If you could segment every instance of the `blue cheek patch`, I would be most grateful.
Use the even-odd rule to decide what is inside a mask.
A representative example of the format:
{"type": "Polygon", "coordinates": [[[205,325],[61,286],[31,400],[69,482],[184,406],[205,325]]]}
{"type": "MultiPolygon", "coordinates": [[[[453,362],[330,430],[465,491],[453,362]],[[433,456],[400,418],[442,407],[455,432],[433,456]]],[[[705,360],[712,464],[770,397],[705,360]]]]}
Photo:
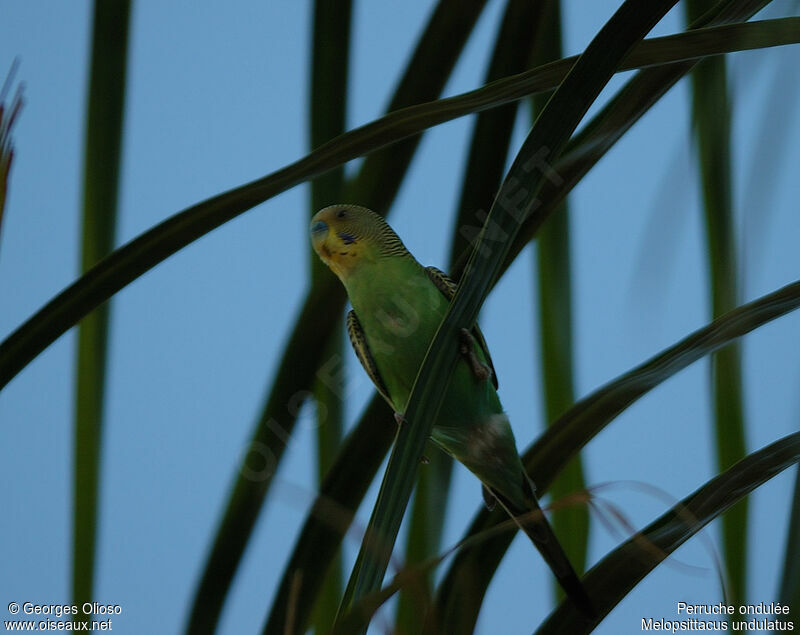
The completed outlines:
{"type": "Polygon", "coordinates": [[[352,235],[348,233],[343,232],[339,232],[338,235],[347,246],[356,242],[356,238],[352,235]]]}

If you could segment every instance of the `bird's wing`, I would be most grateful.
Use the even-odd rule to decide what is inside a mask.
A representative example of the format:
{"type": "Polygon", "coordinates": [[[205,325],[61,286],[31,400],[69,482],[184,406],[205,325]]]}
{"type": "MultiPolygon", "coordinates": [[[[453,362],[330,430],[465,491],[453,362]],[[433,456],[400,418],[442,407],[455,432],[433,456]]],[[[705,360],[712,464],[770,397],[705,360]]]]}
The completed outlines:
{"type": "Polygon", "coordinates": [[[366,372],[383,398],[394,408],[388,391],[378,371],[377,366],[368,346],[363,329],[354,311],[352,310],[347,313],[346,325],[349,339],[359,361],[366,372]]]}
{"type": "MultiPolygon", "coordinates": [[[[449,276],[437,268],[432,266],[426,266],[425,271],[429,278],[444,296],[448,302],[452,301],[456,290],[456,285],[449,276]]],[[[492,382],[496,390],[498,388],[498,382],[497,377],[487,344],[479,327],[476,322],[472,330],[472,335],[481,349],[491,370],[492,382]]]]}

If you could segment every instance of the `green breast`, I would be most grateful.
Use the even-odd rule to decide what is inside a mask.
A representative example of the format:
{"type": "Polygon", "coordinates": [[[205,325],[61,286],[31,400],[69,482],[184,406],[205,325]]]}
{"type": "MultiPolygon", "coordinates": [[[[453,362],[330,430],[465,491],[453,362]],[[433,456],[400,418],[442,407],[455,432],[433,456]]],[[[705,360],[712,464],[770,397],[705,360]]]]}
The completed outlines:
{"type": "MultiPolygon", "coordinates": [[[[423,268],[412,258],[383,260],[370,266],[368,275],[354,276],[346,285],[353,308],[361,323],[368,345],[381,377],[389,392],[396,412],[404,412],[416,375],[448,306],[447,300],[428,277],[423,268]]],[[[463,362],[458,364],[439,415],[436,426],[461,426],[476,422],[488,413],[501,411],[501,406],[490,381],[479,382],[472,374],[467,364],[463,362]]]]}
{"type": "Polygon", "coordinates": [[[371,265],[365,275],[353,276],[347,285],[348,295],[364,331],[368,346],[397,411],[404,411],[416,374],[447,307],[444,297],[428,278],[421,266],[411,258],[391,258],[371,265]]]}
{"type": "MultiPolygon", "coordinates": [[[[346,285],[351,302],[361,324],[367,344],[380,376],[389,393],[396,412],[404,413],[412,387],[429,346],[447,309],[448,302],[419,264],[411,258],[369,266],[369,275],[351,277],[346,285]]],[[[520,474],[522,470],[512,432],[492,382],[476,378],[466,361],[462,360],[457,365],[430,435],[435,442],[461,462],[491,488],[512,500],[521,499],[520,474]]],[[[484,362],[483,353],[475,346],[476,355],[484,362]]],[[[455,339],[452,346],[460,346],[455,339]]]]}

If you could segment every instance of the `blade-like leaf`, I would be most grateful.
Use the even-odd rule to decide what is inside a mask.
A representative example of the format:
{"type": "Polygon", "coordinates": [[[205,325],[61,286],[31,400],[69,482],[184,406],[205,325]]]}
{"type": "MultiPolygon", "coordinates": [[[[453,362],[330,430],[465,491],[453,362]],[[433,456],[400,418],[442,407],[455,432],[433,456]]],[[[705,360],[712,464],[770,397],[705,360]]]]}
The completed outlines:
{"type": "MultiPolygon", "coordinates": [[[[504,176],[511,138],[519,104],[516,100],[501,106],[483,111],[476,118],[470,141],[469,151],[453,230],[449,261],[451,272],[463,253],[468,253],[481,228],[485,213],[490,207],[504,176]]],[[[492,85],[503,77],[514,76],[529,64],[531,49],[542,20],[543,3],[510,2],[506,9],[486,76],[486,85],[492,85]]]]}
{"type": "MultiPolygon", "coordinates": [[[[281,360],[279,368],[230,497],[192,604],[188,629],[190,633],[210,633],[218,620],[224,599],[271,483],[271,478],[280,461],[296,420],[299,404],[286,408],[298,395],[310,390],[315,375],[323,363],[336,360],[323,358],[323,353],[337,322],[319,318],[341,311],[344,304],[344,290],[329,272],[321,272],[307,297],[281,360]],[[254,473],[248,462],[252,457],[262,468],[254,473]]],[[[453,24],[444,18],[456,9],[457,0],[447,0],[440,3],[420,39],[392,100],[392,104],[418,102],[435,98],[444,86],[458,55],[450,48],[463,46],[467,34],[453,29],[453,24]]],[[[405,145],[402,162],[390,157],[374,159],[381,168],[370,168],[370,174],[389,191],[397,192],[417,144],[405,145]]],[[[352,188],[357,194],[364,183],[365,192],[373,191],[377,184],[362,177],[367,165],[366,161],[352,188]]],[[[468,32],[474,22],[461,18],[455,24],[468,32]]],[[[292,625],[301,633],[306,625],[295,619],[292,625]]],[[[287,622],[282,622],[278,627],[283,634],[287,622]]],[[[322,149],[335,145],[336,141],[324,145],[322,149]]],[[[386,194],[378,187],[381,197],[386,194]]]]}
{"type": "MultiPolygon", "coordinates": [[[[292,563],[303,561],[306,556],[302,545],[322,544],[321,532],[324,535],[324,527],[314,516],[310,516],[307,520],[292,556],[292,563]]],[[[360,476],[359,471],[351,468],[348,473],[339,481],[340,491],[323,489],[316,505],[322,504],[325,498],[329,496],[336,497],[350,491],[360,483],[360,476]]],[[[306,568],[292,564],[285,573],[281,586],[281,593],[276,600],[273,610],[282,606],[281,598],[286,599],[290,581],[288,573],[296,568],[307,570],[312,564],[316,566],[324,566],[324,562],[317,558],[306,560],[306,568]]],[[[346,466],[354,466],[374,457],[370,452],[363,454],[342,454],[337,464],[341,464],[346,472],[346,466]]],[[[382,429],[378,426],[368,426],[366,421],[362,419],[358,426],[359,434],[367,437],[382,429]]],[[[338,542],[340,536],[327,532],[327,537],[338,542]]],[[[306,591],[313,595],[313,589],[304,585],[301,590],[301,594],[306,591]]],[[[373,408],[379,406],[382,400],[376,397],[372,403],[373,408]]],[[[326,545],[326,551],[332,552],[336,550],[336,545],[326,545]]],[[[383,453],[384,447],[376,437],[374,441],[383,453]]],[[[281,623],[281,619],[275,620],[271,614],[269,624],[281,623]]],[[[371,441],[364,437],[364,447],[369,449],[371,441]]],[[[374,474],[372,470],[365,477],[370,480],[374,474]]],[[[586,144],[593,145],[595,140],[588,138],[586,144]]],[[[274,627],[268,632],[281,632],[274,627]]],[[[302,601],[298,603],[302,606],[302,601]]]]}
{"type": "Polygon", "coordinates": [[[583,578],[598,613],[597,620],[589,621],[568,603],[562,603],[535,632],[540,635],[567,633],[578,635],[591,632],[596,625],[636,584],[680,546],[698,532],[707,524],[766,481],[800,460],[800,433],[795,433],[779,440],[741,460],[729,469],[711,480],[609,554],[589,571],[583,578]]]}
{"type": "MultiPolygon", "coordinates": [[[[280,620],[273,621],[271,617],[270,621],[271,625],[276,623],[280,624],[283,622],[280,620]]],[[[284,589],[286,588],[284,584],[287,580],[287,578],[285,575],[284,580],[284,581],[281,588],[284,589]]],[[[290,355],[289,358],[296,359],[298,359],[295,355],[290,355]]],[[[300,355],[299,359],[300,359],[306,359],[304,355],[300,355]]],[[[280,602],[278,601],[275,606],[278,607],[280,606],[280,602]]]]}
{"type": "MultiPolygon", "coordinates": [[[[420,469],[414,491],[414,499],[410,515],[404,555],[404,567],[412,567],[428,558],[440,549],[442,532],[446,514],[452,469],[452,459],[436,447],[431,447],[432,451],[427,454],[427,464],[420,469]]],[[[426,612],[433,600],[433,586],[432,571],[423,572],[414,580],[414,584],[404,587],[399,596],[394,631],[398,633],[412,633],[419,632],[426,612]]]]}
{"type": "MultiPolygon", "coordinates": [[[[398,121],[405,120],[404,109],[438,98],[487,0],[472,0],[466,3],[455,0],[439,0],[387,109],[388,113],[398,112],[398,121]]],[[[387,179],[386,175],[393,174],[404,175],[420,140],[418,136],[397,143],[391,147],[374,152],[367,157],[358,173],[346,190],[346,201],[355,201],[382,214],[387,212],[399,189],[402,178],[387,179]]],[[[410,134],[399,135],[392,141],[399,141],[424,129],[418,129],[410,134]]],[[[387,143],[375,144],[372,149],[378,149],[387,143]]]]}
{"type": "MultiPolygon", "coordinates": [[[[800,307],[800,282],[795,282],[728,313],[579,401],[544,433],[523,456],[526,468],[541,492],[545,492],[555,477],[575,454],[622,411],[662,382],[701,358],[727,345],[735,339],[766,323],[800,307]]],[[[445,619],[454,620],[467,630],[470,624],[474,625],[483,595],[513,536],[498,536],[467,552],[457,555],[445,576],[437,594],[437,613],[445,619]]],[[[477,534],[504,520],[503,515],[482,510],[476,516],[467,532],[468,536],[477,534]]]]}
{"type": "MultiPolygon", "coordinates": [[[[731,108],[724,57],[716,57],[699,62],[691,73],[692,101],[692,122],[696,142],[706,230],[706,245],[710,282],[710,300],[712,317],[717,317],[738,305],[738,261],[731,181],[731,108]]],[[[718,470],[725,470],[746,454],[740,351],[735,344],[711,357],[711,389],[718,470]]],[[[746,498],[722,516],[723,555],[729,581],[730,602],[736,605],[745,603],[747,544],[747,502],[746,498]]],[[[686,4],[687,21],[694,21],[714,3],[707,0],[689,0],[686,4]]]]}
{"type": "MultiPolygon", "coordinates": [[[[589,633],[627,593],[651,570],[733,503],[800,459],[800,432],[780,440],[742,460],[725,473],[714,478],[648,526],[633,536],[609,554],[583,578],[593,598],[599,599],[598,616],[594,621],[587,621],[585,615],[568,603],[563,603],[535,633],[589,633]]],[[[340,621],[339,628],[333,629],[331,635],[356,632],[364,626],[379,607],[401,588],[414,582],[424,571],[436,566],[449,555],[449,551],[413,568],[405,569],[396,575],[389,585],[365,597],[340,621]]],[[[463,553],[494,535],[517,529],[507,519],[503,524],[464,540],[457,548],[463,553]]],[[[455,630],[455,625],[450,622],[448,632],[472,632],[455,630]]]]}
{"type": "MultiPolygon", "coordinates": [[[[451,243],[451,255],[459,253],[466,243],[466,237],[460,229],[469,226],[476,210],[488,209],[501,181],[505,167],[518,102],[511,102],[501,107],[480,113],[473,130],[451,243]]],[[[437,449],[427,455],[431,463],[420,469],[411,512],[405,552],[405,562],[407,567],[426,560],[440,550],[439,542],[445,515],[453,459],[437,449]]],[[[540,4],[524,0],[508,0],[500,23],[486,77],[486,83],[524,70],[527,66],[531,45],[539,22],[540,4]]],[[[395,631],[402,633],[417,633],[421,631],[424,618],[432,599],[432,573],[422,573],[417,585],[403,589],[399,596],[395,631]]]]}
{"type": "MultiPolygon", "coordinates": [[[[800,108],[800,82],[786,81],[793,76],[797,65],[796,57],[790,54],[777,56],[769,87],[764,89],[761,99],[761,112],[753,119],[752,144],[742,162],[747,163],[745,184],[741,189],[741,197],[739,207],[742,211],[741,229],[739,233],[740,242],[741,288],[745,291],[750,276],[764,263],[769,252],[767,237],[774,226],[774,215],[769,213],[780,207],[776,203],[776,194],[780,191],[779,182],[781,167],[787,163],[787,156],[794,144],[792,136],[785,132],[795,126],[800,108]]],[[[742,64],[731,65],[731,70],[738,70],[737,74],[732,76],[730,83],[731,89],[737,92],[749,84],[750,77],[742,64]]],[[[800,12],[800,3],[794,1],[792,10],[796,13],[800,12]]],[[[759,56],[761,62],[766,61],[763,56],[759,56]]]]}
{"type": "MultiPolygon", "coordinates": [[[[543,205],[523,225],[515,240],[508,259],[504,265],[505,268],[536,234],[543,223],[563,198],[638,119],[680,79],[690,71],[697,60],[690,60],[648,69],[637,73],[592,119],[571,141],[562,159],[554,166],[561,182],[546,182],[540,195],[543,205]]],[[[747,19],[771,0],[729,0],[726,4],[705,15],[695,23],[698,31],[711,32],[714,27],[706,27],[710,23],[715,25],[724,20],[740,20],[747,19]]],[[[459,263],[463,268],[464,259],[459,263]]]]}
{"type": "MultiPolygon", "coordinates": [[[[352,0],[315,0],[313,21],[311,78],[309,100],[310,149],[318,147],[345,132],[352,0]]],[[[340,446],[343,428],[344,405],[342,385],[318,374],[312,389],[316,406],[317,428],[317,478],[320,484],[334,462],[340,446]]],[[[318,570],[316,575],[325,579],[315,609],[314,625],[316,633],[324,633],[334,618],[343,589],[341,558],[336,557],[327,570],[318,570]]],[[[341,166],[311,180],[310,214],[341,199],[345,169],[341,166]]],[[[344,352],[343,323],[341,319],[336,322],[322,359],[341,359],[344,352]]],[[[311,264],[311,284],[318,284],[320,278],[329,275],[324,265],[309,245],[311,264]]]]}
{"type": "MultiPolygon", "coordinates": [[[[472,536],[443,552],[430,557],[424,561],[411,566],[405,567],[396,574],[388,585],[363,597],[349,609],[330,632],[330,635],[343,635],[357,632],[365,627],[380,607],[397,592],[411,587],[418,586],[420,579],[427,575],[432,571],[445,559],[458,550],[469,549],[496,534],[516,529],[516,522],[508,517],[505,522],[498,525],[481,535],[472,536]]],[[[445,627],[440,632],[455,632],[445,627]]],[[[538,514],[544,513],[539,509],[538,514]]]]}
{"type": "Polygon", "coordinates": [[[431,345],[414,384],[405,415],[409,424],[401,427],[365,538],[341,605],[345,608],[380,586],[413,485],[417,466],[457,359],[459,349],[455,344],[458,329],[472,326],[492,283],[496,280],[513,238],[521,222],[534,208],[541,185],[551,169],[550,163],[557,159],[578,123],[628,52],[674,4],[676,0],[653,1],[645,5],[635,0],[627,0],[592,41],[562,83],[540,116],[515,160],[491,210],[485,227],[494,223],[506,239],[490,248],[485,228],[455,297],[431,345]]]}
{"type": "MultiPolygon", "coordinates": [[[[574,403],[572,344],[572,302],[571,265],[568,208],[566,198],[544,224],[539,234],[536,250],[535,272],[538,292],[538,334],[541,351],[540,357],[541,391],[545,421],[551,423],[574,403]]],[[[552,513],[552,527],[577,573],[581,574],[585,568],[589,531],[589,514],[586,506],[574,505],[554,509],[552,513]]],[[[536,65],[544,64],[562,56],[560,0],[548,0],[545,4],[546,16],[536,48],[536,65]]],[[[552,486],[550,499],[555,500],[585,488],[581,458],[577,455],[567,466],[552,486]]],[[[533,96],[531,103],[534,120],[546,103],[546,94],[533,96]]],[[[564,591],[554,578],[552,584],[556,599],[564,598],[564,591]]]]}
{"type": "Polygon", "coordinates": [[[303,633],[323,580],[315,572],[327,567],[334,557],[359,505],[387,452],[395,435],[395,426],[391,411],[383,399],[377,395],[370,402],[355,428],[349,433],[334,464],[328,472],[320,488],[320,492],[310,510],[285,569],[262,632],[266,635],[283,635],[288,621],[288,607],[292,597],[294,633],[303,633]],[[301,584],[292,586],[299,575],[301,584]]]}
{"type": "Polygon", "coordinates": [[[284,450],[288,442],[299,411],[299,405],[296,400],[298,394],[308,396],[319,367],[324,361],[323,354],[329,337],[337,322],[333,320],[321,324],[318,316],[327,314],[331,307],[341,308],[344,303],[344,291],[330,279],[312,288],[307,296],[289,337],[266,401],[239,470],[192,601],[186,633],[210,633],[214,631],[225,598],[284,450]]]}
{"type": "MultiPolygon", "coordinates": [[[[308,560],[303,549],[303,545],[322,544],[324,534],[328,539],[336,541],[335,545],[320,546],[320,554],[335,552],[341,536],[325,531],[324,527],[313,515],[308,517],[294,550],[289,567],[284,573],[279,593],[268,621],[268,632],[280,633],[282,602],[287,599],[292,578],[289,574],[296,568],[306,570],[312,563],[316,566],[326,566],[322,557],[308,560]],[[291,563],[306,562],[305,568],[291,563]]],[[[584,174],[632,124],[622,125],[623,116],[611,120],[609,127],[618,126],[622,129],[610,136],[608,129],[597,126],[589,127],[596,132],[583,134],[583,147],[592,148],[591,152],[572,151],[584,159],[587,165],[583,168],[580,159],[571,160],[567,165],[571,165],[573,173],[581,170],[584,174]]],[[[371,462],[374,457],[371,453],[360,454],[343,451],[336,463],[342,466],[342,478],[332,482],[340,489],[322,489],[315,506],[320,505],[328,497],[336,498],[345,495],[360,485],[361,472],[351,467],[371,462]]],[[[370,425],[363,417],[357,428],[364,441],[363,448],[370,448],[372,442],[384,452],[383,437],[377,436],[382,429],[376,425],[370,425]],[[370,435],[377,435],[371,441],[370,435]]],[[[301,609],[306,602],[313,601],[314,585],[303,585],[300,590],[298,605],[301,609]],[[305,595],[306,591],[311,597],[310,601],[305,595]]],[[[651,99],[644,104],[638,104],[631,117],[638,118],[655,101],[651,99]]],[[[466,606],[479,606],[480,598],[475,605],[465,602],[457,607],[458,614],[463,615],[467,613],[466,606]]],[[[562,196],[575,184],[571,179],[565,179],[562,196]]],[[[380,407],[382,398],[375,396],[369,409],[380,407]]],[[[371,480],[375,472],[364,469],[364,478],[371,480]]],[[[507,263],[520,252],[515,241],[515,249],[507,263]]],[[[564,174],[565,170],[559,162],[557,172],[564,174]]],[[[504,515],[498,514],[493,521],[505,519],[504,515]]],[[[462,581],[470,579],[468,574],[457,578],[462,581]]],[[[497,559],[501,558],[505,547],[498,551],[497,559]]],[[[447,592],[439,592],[440,603],[447,592]]],[[[496,566],[496,561],[490,568],[489,577],[496,566]]],[[[542,208],[549,206],[546,201],[542,208]]],[[[458,274],[457,267],[454,273],[458,274]]]]}
{"type": "MultiPolygon", "coordinates": [[[[4,386],[37,355],[93,309],[138,277],[195,240],[251,208],[296,185],[358,157],[452,119],[506,103],[540,91],[551,89],[561,80],[574,62],[574,57],[497,82],[489,86],[459,96],[406,108],[342,135],[303,158],[265,177],[225,192],[176,214],[119,248],[51,300],[0,344],[0,389],[4,386]]],[[[673,63],[677,60],[693,59],[732,51],[783,45],[800,42],[799,18],[786,18],[745,25],[735,25],[655,39],[641,44],[618,70],[673,63]]]]}
{"type": "MultiPolygon", "coordinates": [[[[321,484],[334,462],[341,445],[344,425],[344,403],[342,399],[341,384],[323,380],[318,375],[313,384],[312,390],[314,397],[317,421],[317,480],[321,484]]],[[[325,579],[314,613],[314,623],[315,633],[325,633],[335,616],[343,589],[343,569],[341,559],[338,555],[326,571],[318,569],[315,574],[325,579]]],[[[335,326],[324,352],[322,359],[341,359],[344,352],[343,319],[335,320],[335,326]]]]}
{"type": "MultiPolygon", "coordinates": [[[[125,88],[130,0],[95,0],[84,163],[81,271],[84,273],[113,250],[117,211],[125,88]]],[[[103,303],[81,321],[78,332],[75,382],[74,441],[72,600],[77,607],[92,601],[98,511],[97,507],[106,370],[109,305],[103,303]]]]}

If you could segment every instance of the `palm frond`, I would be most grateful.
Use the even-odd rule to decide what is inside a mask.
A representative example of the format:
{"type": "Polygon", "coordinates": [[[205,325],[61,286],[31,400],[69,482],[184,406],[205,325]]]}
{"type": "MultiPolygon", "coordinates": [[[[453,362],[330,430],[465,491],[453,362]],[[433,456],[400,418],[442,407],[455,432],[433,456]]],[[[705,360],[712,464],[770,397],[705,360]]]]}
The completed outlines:
{"type": "MultiPolygon", "coordinates": [[[[342,134],[346,127],[352,1],[316,0],[314,4],[311,75],[309,100],[310,112],[310,145],[312,149],[342,134]]],[[[341,443],[344,425],[344,407],[342,387],[327,376],[317,376],[312,389],[316,406],[317,428],[317,476],[320,484],[334,462],[341,443]]],[[[343,584],[341,560],[336,558],[324,574],[324,582],[315,610],[315,632],[321,633],[327,630],[331,615],[335,614],[343,584]]],[[[344,182],[344,167],[340,167],[312,179],[310,191],[310,214],[341,199],[344,182]]],[[[323,360],[341,359],[344,351],[343,322],[340,315],[323,354],[323,360]]],[[[322,277],[330,275],[309,245],[312,287],[322,277]]]]}
{"type": "MultiPolygon", "coordinates": [[[[122,142],[122,127],[124,111],[130,1],[96,0],[94,7],[91,64],[84,162],[81,271],[86,272],[113,250],[116,224],[122,142]]],[[[81,320],[78,331],[75,382],[74,428],[75,432],[74,461],[73,559],[72,586],[73,604],[80,606],[94,599],[93,591],[98,513],[98,500],[109,322],[109,305],[103,303],[81,320]]]]}
{"type": "MultiPolygon", "coordinates": [[[[615,549],[589,571],[583,579],[599,613],[596,620],[590,621],[567,603],[562,603],[535,632],[542,635],[568,632],[578,634],[591,632],[599,621],[646,575],[680,546],[700,531],[703,527],[766,481],[800,460],[800,433],[795,433],[779,440],[747,456],[730,468],[708,482],[645,528],[615,549]]],[[[747,621],[732,616],[733,621],[747,621]]]]}
{"type": "MultiPolygon", "coordinates": [[[[80,319],[128,284],[193,241],[257,205],[305,181],[356,158],[419,133],[438,124],[555,87],[572,67],[575,58],[566,59],[458,96],[405,108],[342,135],[297,161],[253,182],[234,188],[179,212],[116,250],[47,303],[0,344],[0,389],[4,386],[26,365],[80,319]]],[[[800,39],[796,26],[800,18],[785,18],[746,25],[735,25],[655,39],[634,50],[619,71],[646,66],[662,66],[733,51],[797,43],[800,39]],[[725,39],[731,29],[742,36],[736,40],[725,39]],[[678,43],[687,44],[675,51],[678,43]]],[[[759,7],[765,3],[741,0],[729,4],[759,7]]],[[[725,13],[733,21],[744,19],[739,14],[725,13]]],[[[520,240],[530,234],[521,231],[520,240]]]]}
{"type": "MultiPolygon", "coordinates": [[[[539,357],[545,422],[552,422],[574,403],[571,257],[568,202],[565,198],[539,231],[536,249],[535,271],[538,295],[538,335],[541,351],[539,357]]],[[[585,567],[589,540],[589,515],[587,507],[575,505],[553,510],[552,519],[553,528],[577,573],[581,574],[585,567]]],[[[560,0],[551,0],[546,3],[546,19],[537,42],[536,59],[537,65],[562,57],[560,0]]],[[[585,488],[581,456],[576,456],[552,485],[551,498],[556,500],[585,488]]],[[[531,102],[534,121],[546,103],[546,93],[532,97],[531,102]]],[[[561,599],[565,594],[557,581],[553,580],[554,597],[561,599]]]]}
{"type": "MultiPolygon", "coordinates": [[[[525,467],[541,492],[546,492],[552,481],[575,454],[620,413],[652,389],[684,368],[764,324],[800,307],[800,282],[795,282],[726,314],[640,365],[617,378],[580,400],[552,425],[523,455],[525,467]]],[[[469,551],[458,554],[451,564],[437,591],[436,615],[465,629],[473,627],[486,589],[513,536],[499,535],[469,551]]],[[[475,516],[466,535],[475,536],[506,520],[502,513],[482,510],[475,516]]]]}
{"type": "Polygon", "coordinates": [[[490,248],[485,228],[477,245],[455,297],[431,345],[415,381],[405,414],[409,424],[401,427],[367,531],[340,608],[346,609],[361,597],[380,587],[412,488],[418,463],[458,355],[455,343],[458,329],[473,324],[482,303],[496,278],[521,221],[533,208],[543,181],[550,176],[551,165],[560,154],[581,119],[626,54],[674,4],[674,0],[649,4],[645,9],[631,1],[625,2],[593,40],[554,94],[520,150],[493,205],[485,226],[494,223],[506,239],[490,248]]]}
{"type": "MultiPolygon", "coordinates": [[[[312,386],[316,371],[326,359],[322,356],[336,326],[336,321],[327,320],[320,324],[319,316],[339,313],[344,306],[344,292],[331,274],[318,276],[307,297],[282,358],[268,398],[250,442],[249,449],[231,494],[192,603],[188,632],[203,633],[214,627],[260,510],[297,419],[297,410],[285,407],[299,391],[308,391],[312,386]],[[258,467],[254,473],[248,462],[253,459],[258,467]]],[[[390,107],[406,101],[424,101],[433,97],[427,91],[442,89],[457,56],[450,47],[462,47],[480,9],[467,21],[462,14],[455,29],[445,17],[455,11],[456,0],[445,0],[434,12],[395,91],[390,107]],[[419,79],[421,67],[426,69],[426,78],[419,79]]],[[[399,156],[374,159],[376,167],[368,167],[366,160],[354,184],[345,186],[347,192],[353,190],[366,197],[373,190],[376,196],[386,196],[386,191],[397,190],[418,144],[413,141],[399,156]],[[362,176],[366,169],[385,189],[362,176]]],[[[294,626],[302,630],[305,626],[294,620],[294,626]]],[[[329,147],[334,141],[321,146],[329,147]]],[[[388,205],[392,199],[384,199],[388,205]]]]}

